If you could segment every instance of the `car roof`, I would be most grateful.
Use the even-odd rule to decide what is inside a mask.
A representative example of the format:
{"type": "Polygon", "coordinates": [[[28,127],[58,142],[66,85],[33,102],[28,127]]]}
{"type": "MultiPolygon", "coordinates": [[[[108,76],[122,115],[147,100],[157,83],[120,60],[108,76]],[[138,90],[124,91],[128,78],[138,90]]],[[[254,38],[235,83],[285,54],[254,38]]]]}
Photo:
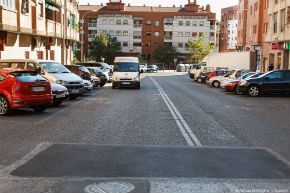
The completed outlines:
{"type": "Polygon", "coordinates": [[[4,69],[0,69],[0,73],[7,74],[14,72],[35,72],[37,71],[25,70],[18,68],[2,68],[4,69]]]}
{"type": "Polygon", "coordinates": [[[116,63],[126,62],[130,62],[139,63],[139,61],[138,57],[116,57],[114,61],[116,63]]]}

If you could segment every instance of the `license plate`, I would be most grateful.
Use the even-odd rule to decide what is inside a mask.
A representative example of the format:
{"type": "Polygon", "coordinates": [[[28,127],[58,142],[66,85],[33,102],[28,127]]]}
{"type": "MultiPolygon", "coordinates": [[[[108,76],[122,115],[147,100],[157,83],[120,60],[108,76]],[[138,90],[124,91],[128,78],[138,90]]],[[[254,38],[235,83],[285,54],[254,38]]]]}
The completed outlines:
{"type": "Polygon", "coordinates": [[[71,93],[74,94],[78,94],[79,92],[79,90],[71,90],[71,93]]]}
{"type": "Polygon", "coordinates": [[[64,98],[65,96],[65,94],[59,94],[61,95],[56,95],[56,98],[64,98]]]}
{"type": "Polygon", "coordinates": [[[131,83],[129,82],[122,82],[122,84],[129,85],[131,83]]]}
{"type": "Polygon", "coordinates": [[[34,92],[38,92],[45,91],[45,88],[43,87],[33,87],[32,90],[34,92]]]}

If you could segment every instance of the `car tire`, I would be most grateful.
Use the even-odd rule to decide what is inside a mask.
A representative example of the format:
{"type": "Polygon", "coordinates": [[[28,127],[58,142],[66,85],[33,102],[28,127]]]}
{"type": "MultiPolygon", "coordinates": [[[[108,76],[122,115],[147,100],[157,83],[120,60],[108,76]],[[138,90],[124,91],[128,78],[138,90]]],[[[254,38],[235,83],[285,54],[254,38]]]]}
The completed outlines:
{"type": "Polygon", "coordinates": [[[256,97],[260,95],[260,88],[256,85],[251,85],[250,87],[249,85],[248,91],[248,95],[252,97],[256,97]]]}
{"type": "Polygon", "coordinates": [[[235,94],[239,94],[237,89],[238,87],[238,85],[236,85],[233,90],[235,94]]]}
{"type": "Polygon", "coordinates": [[[220,86],[220,82],[218,81],[214,81],[212,84],[214,87],[219,88],[220,86]]]}
{"type": "Polygon", "coordinates": [[[140,87],[140,82],[138,85],[137,83],[136,89],[138,89],[139,91],[140,87]]]}
{"type": "Polygon", "coordinates": [[[31,107],[35,110],[33,111],[40,112],[44,112],[48,107],[48,105],[38,105],[40,106],[35,106],[31,107]]]}
{"type": "Polygon", "coordinates": [[[62,104],[63,101],[62,100],[60,101],[55,101],[53,102],[53,106],[60,106],[58,105],[62,104]]]}
{"type": "Polygon", "coordinates": [[[0,115],[3,116],[9,115],[11,112],[10,105],[7,99],[5,98],[7,97],[1,96],[0,97],[0,115]]]}
{"type": "Polygon", "coordinates": [[[79,96],[75,95],[70,95],[69,98],[69,100],[74,100],[79,96]]]}
{"type": "Polygon", "coordinates": [[[112,89],[116,89],[116,87],[113,83],[112,85],[112,89]]]}
{"type": "Polygon", "coordinates": [[[101,82],[100,87],[104,87],[104,85],[106,84],[102,83],[101,82]]]}

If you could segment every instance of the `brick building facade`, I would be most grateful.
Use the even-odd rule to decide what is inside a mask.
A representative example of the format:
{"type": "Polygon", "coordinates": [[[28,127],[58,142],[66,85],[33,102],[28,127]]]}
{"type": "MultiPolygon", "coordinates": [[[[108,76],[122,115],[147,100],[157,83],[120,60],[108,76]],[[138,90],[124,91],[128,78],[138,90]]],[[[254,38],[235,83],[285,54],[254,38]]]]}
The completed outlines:
{"type": "Polygon", "coordinates": [[[231,52],[236,50],[237,42],[237,37],[238,17],[238,6],[236,5],[237,6],[233,6],[225,8],[221,10],[221,24],[220,43],[220,52],[231,52]]]}
{"type": "Polygon", "coordinates": [[[79,40],[78,25],[78,3],[74,0],[68,0],[64,1],[56,0],[7,0],[5,1],[0,1],[0,59],[26,59],[41,59],[54,60],[66,64],[70,64],[73,58],[73,42],[79,40]]]}
{"type": "Polygon", "coordinates": [[[140,55],[145,62],[150,64],[154,63],[154,50],[160,45],[168,45],[176,47],[178,52],[182,53],[179,58],[179,62],[185,62],[190,53],[186,48],[185,45],[189,40],[204,34],[208,42],[212,43],[214,45],[216,41],[215,32],[216,34],[216,14],[211,12],[210,6],[208,4],[205,8],[199,6],[196,1],[192,2],[188,0],[188,4],[183,7],[167,7],[135,6],[125,5],[121,0],[117,1],[115,0],[107,3],[107,6],[99,5],[84,5],[80,6],[79,10],[81,21],[81,25],[83,21],[84,29],[81,33],[81,42],[84,46],[84,53],[86,56],[89,52],[89,47],[95,36],[101,33],[106,33],[118,38],[122,45],[122,53],[125,55],[140,55]]]}

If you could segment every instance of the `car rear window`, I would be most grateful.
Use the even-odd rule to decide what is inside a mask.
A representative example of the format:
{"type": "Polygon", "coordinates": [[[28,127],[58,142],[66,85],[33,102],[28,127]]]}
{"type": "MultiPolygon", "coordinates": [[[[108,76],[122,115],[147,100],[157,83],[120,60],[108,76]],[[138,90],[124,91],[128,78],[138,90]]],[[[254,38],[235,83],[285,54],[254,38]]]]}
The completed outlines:
{"type": "Polygon", "coordinates": [[[14,72],[9,74],[13,76],[19,81],[22,82],[43,82],[47,81],[46,79],[41,76],[38,75],[34,73],[24,72],[14,72]]]}

